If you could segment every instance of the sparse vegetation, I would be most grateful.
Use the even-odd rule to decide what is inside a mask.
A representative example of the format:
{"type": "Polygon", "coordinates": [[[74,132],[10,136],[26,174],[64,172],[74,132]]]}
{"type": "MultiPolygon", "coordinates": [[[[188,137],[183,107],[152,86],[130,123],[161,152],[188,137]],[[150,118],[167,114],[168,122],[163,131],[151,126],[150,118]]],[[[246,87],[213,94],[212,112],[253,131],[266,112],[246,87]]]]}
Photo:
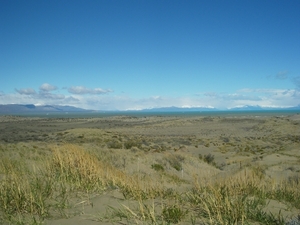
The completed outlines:
{"type": "Polygon", "coordinates": [[[207,138],[198,139],[190,135],[186,143],[184,138],[163,140],[169,137],[162,137],[122,134],[115,131],[89,130],[85,132],[81,130],[62,131],[50,133],[41,132],[40,136],[54,142],[38,142],[39,137],[35,136],[35,141],[15,143],[0,142],[0,224],[9,225],[30,225],[45,224],[56,219],[84,216],[95,221],[107,223],[169,225],[173,224],[238,225],[270,224],[281,225],[300,225],[300,216],[293,214],[286,216],[286,212],[298,212],[300,208],[300,199],[299,156],[291,151],[299,144],[293,136],[286,137],[293,148],[288,154],[282,149],[292,149],[285,146],[282,148],[283,140],[272,146],[273,140],[266,137],[257,138],[253,136],[245,138],[241,137],[207,138]],[[270,167],[282,168],[283,178],[275,180],[270,178],[270,167]],[[270,164],[262,164],[268,157],[275,161],[270,164]],[[271,210],[271,203],[283,207],[271,210]],[[285,154],[290,163],[280,161],[285,154]],[[103,208],[95,213],[99,204],[103,208]],[[144,147],[150,147],[145,152],[144,147]],[[60,141],[56,144],[57,136],[60,141]],[[262,143],[255,143],[258,139],[262,143]]]}
{"type": "MultiPolygon", "coordinates": [[[[285,183],[275,186],[264,179],[264,168],[256,166],[238,176],[218,182],[206,182],[198,181],[187,193],[177,194],[169,189],[156,185],[149,180],[142,180],[138,177],[129,175],[113,167],[81,147],[73,145],[65,145],[61,146],[51,146],[52,154],[43,157],[44,164],[33,170],[26,165],[25,161],[6,158],[1,158],[0,170],[2,175],[0,183],[0,199],[1,221],[19,225],[21,220],[23,224],[38,224],[47,218],[55,215],[64,216],[67,208],[73,208],[70,200],[82,192],[87,193],[99,193],[117,186],[125,199],[132,199],[138,201],[140,207],[134,208],[124,205],[120,208],[111,208],[111,213],[104,218],[134,221],[147,221],[151,224],[176,224],[188,218],[201,218],[209,224],[234,224],[249,221],[258,222],[262,224],[285,224],[284,218],[264,211],[269,199],[273,199],[289,203],[299,209],[300,191],[298,177],[290,177],[285,183]],[[156,202],[149,206],[148,199],[156,202]],[[175,200],[173,204],[169,203],[175,200]]],[[[179,155],[168,156],[168,162],[174,167],[180,168],[184,158],[179,155]]],[[[150,166],[153,170],[164,172],[164,167],[157,163],[150,166]]],[[[215,158],[209,153],[202,158],[206,162],[211,164],[215,158]]],[[[288,221],[287,225],[299,223],[296,219],[288,221]]]]}

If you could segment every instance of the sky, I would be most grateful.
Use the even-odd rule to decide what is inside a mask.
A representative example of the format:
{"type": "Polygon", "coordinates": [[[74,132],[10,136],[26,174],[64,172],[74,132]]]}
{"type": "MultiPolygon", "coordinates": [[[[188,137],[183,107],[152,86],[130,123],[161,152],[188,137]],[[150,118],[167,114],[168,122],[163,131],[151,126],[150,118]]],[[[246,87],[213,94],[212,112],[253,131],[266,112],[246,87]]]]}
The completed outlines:
{"type": "Polygon", "coordinates": [[[165,107],[205,107],[223,109],[246,106],[277,107],[286,108],[300,105],[300,0],[294,0],[125,0],[0,0],[0,104],[68,105],[86,109],[105,110],[126,110],[165,107]]]}

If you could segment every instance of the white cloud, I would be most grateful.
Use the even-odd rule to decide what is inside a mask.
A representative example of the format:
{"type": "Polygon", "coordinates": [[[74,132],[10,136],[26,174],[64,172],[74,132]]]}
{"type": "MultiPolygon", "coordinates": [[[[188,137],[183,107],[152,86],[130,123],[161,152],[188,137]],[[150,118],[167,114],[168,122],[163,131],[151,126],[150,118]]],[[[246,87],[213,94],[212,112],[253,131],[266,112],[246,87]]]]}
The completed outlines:
{"type": "Polygon", "coordinates": [[[47,92],[42,92],[39,94],[39,98],[41,99],[45,98],[46,99],[64,99],[65,97],[64,95],[60,94],[55,94],[47,92]]]}
{"type": "Polygon", "coordinates": [[[36,94],[35,90],[31,88],[26,88],[22,89],[15,89],[19,94],[24,95],[32,95],[36,94]]]}
{"type": "Polygon", "coordinates": [[[93,89],[87,88],[83,86],[73,86],[69,88],[68,87],[68,92],[74,94],[82,95],[85,94],[105,94],[111,92],[112,92],[112,91],[108,89],[108,90],[103,89],[99,88],[95,88],[93,89]]]}
{"type": "Polygon", "coordinates": [[[52,90],[57,90],[58,88],[57,87],[47,83],[45,83],[41,85],[39,89],[41,90],[39,91],[45,92],[54,91],[52,90]]]}
{"type": "Polygon", "coordinates": [[[77,105],[79,100],[75,98],[72,96],[66,96],[59,94],[55,94],[47,93],[45,94],[27,95],[16,93],[10,93],[12,94],[8,94],[0,95],[0,100],[1,104],[25,104],[46,105],[71,105],[75,106],[77,105]]]}
{"type": "Polygon", "coordinates": [[[278,92],[279,90],[283,90],[281,89],[257,89],[246,88],[242,89],[236,91],[238,92],[253,93],[269,93],[278,92]]]}
{"type": "Polygon", "coordinates": [[[300,90],[296,89],[258,89],[244,88],[232,93],[228,93],[208,92],[190,96],[178,97],[170,97],[157,95],[146,98],[135,98],[127,96],[123,94],[117,95],[106,95],[104,94],[112,91],[108,90],[104,90],[100,88],[91,89],[83,86],[75,86],[68,89],[69,93],[61,94],[56,86],[55,86],[46,83],[40,86],[40,91],[37,93],[33,88],[16,89],[16,92],[11,94],[6,94],[0,91],[0,100],[1,104],[9,104],[13,103],[24,104],[37,104],[44,105],[48,104],[59,105],[68,105],[87,109],[104,110],[117,110],[140,109],[150,108],[169,107],[173,106],[178,107],[205,107],[223,109],[248,105],[252,106],[275,107],[290,107],[300,105],[300,90]],[[52,93],[53,90],[58,90],[57,93],[52,93]]]}
{"type": "MultiPolygon", "coordinates": [[[[300,92],[296,90],[284,89],[246,89],[250,97],[251,95],[256,96],[254,95],[259,96],[260,100],[256,101],[255,101],[253,105],[257,105],[265,107],[290,107],[294,106],[299,105],[300,101],[300,100],[299,96],[300,92]]],[[[243,91],[245,90],[241,90],[239,91],[243,91]]]]}

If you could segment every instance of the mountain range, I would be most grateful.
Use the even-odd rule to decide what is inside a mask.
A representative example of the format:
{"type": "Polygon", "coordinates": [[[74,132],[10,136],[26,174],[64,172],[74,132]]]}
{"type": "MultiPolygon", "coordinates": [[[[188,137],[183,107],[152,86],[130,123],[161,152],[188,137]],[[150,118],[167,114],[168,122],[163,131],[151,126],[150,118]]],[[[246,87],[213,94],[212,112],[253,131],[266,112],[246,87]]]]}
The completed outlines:
{"type": "MultiPolygon", "coordinates": [[[[49,105],[45,105],[23,104],[7,104],[5,105],[0,105],[0,114],[7,114],[28,113],[32,113],[65,112],[90,112],[105,111],[103,110],[88,110],[71,106],[49,105]]],[[[190,112],[213,111],[249,111],[272,110],[300,110],[300,105],[294,107],[286,108],[275,108],[255,106],[251,106],[245,105],[247,106],[231,108],[231,109],[222,110],[214,108],[198,107],[189,107],[191,108],[183,107],[166,107],[156,108],[137,110],[125,110],[128,111],[152,112],[190,112]]]]}
{"type": "Polygon", "coordinates": [[[70,106],[49,105],[40,105],[28,104],[22,105],[24,104],[7,104],[5,105],[0,105],[0,112],[1,114],[20,113],[32,113],[51,112],[79,112],[90,111],[92,110],[87,110],[70,106]]]}

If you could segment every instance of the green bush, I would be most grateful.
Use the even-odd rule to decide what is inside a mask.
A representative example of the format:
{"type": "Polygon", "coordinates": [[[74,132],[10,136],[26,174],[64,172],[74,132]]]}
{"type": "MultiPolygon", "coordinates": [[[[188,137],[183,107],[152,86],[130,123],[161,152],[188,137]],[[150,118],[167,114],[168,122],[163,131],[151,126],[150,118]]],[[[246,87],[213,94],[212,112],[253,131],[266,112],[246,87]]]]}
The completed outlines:
{"type": "Polygon", "coordinates": [[[151,167],[153,169],[156,171],[164,171],[164,167],[162,165],[158,164],[152,164],[151,167]]]}
{"type": "Polygon", "coordinates": [[[204,155],[204,156],[203,160],[207,163],[209,164],[213,164],[214,160],[214,155],[213,155],[209,153],[208,155],[204,155]]]}
{"type": "Polygon", "coordinates": [[[132,149],[130,148],[134,147],[140,148],[141,147],[141,143],[137,141],[130,139],[131,140],[127,140],[124,144],[125,149],[132,149]]]}
{"type": "Polygon", "coordinates": [[[122,149],[122,143],[121,143],[117,141],[111,141],[107,143],[107,145],[109,148],[118,149],[122,149]]]}
{"type": "Polygon", "coordinates": [[[178,223],[182,220],[183,220],[186,215],[187,215],[188,211],[183,209],[176,205],[171,205],[173,206],[168,206],[163,209],[162,214],[163,220],[167,222],[168,223],[173,223],[177,224],[178,223]]]}

